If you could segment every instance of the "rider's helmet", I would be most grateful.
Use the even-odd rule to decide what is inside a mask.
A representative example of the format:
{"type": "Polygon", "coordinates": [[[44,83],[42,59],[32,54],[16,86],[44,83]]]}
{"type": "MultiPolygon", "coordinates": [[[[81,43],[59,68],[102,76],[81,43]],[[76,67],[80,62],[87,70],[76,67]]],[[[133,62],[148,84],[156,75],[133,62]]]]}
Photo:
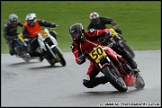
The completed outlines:
{"type": "Polygon", "coordinates": [[[92,23],[96,25],[99,24],[100,20],[99,14],[97,12],[93,12],[91,13],[90,13],[89,17],[92,23]]]}
{"type": "Polygon", "coordinates": [[[36,19],[36,14],[34,13],[31,13],[27,14],[25,21],[26,19],[27,22],[28,26],[34,26],[36,19]]]}
{"type": "Polygon", "coordinates": [[[17,26],[18,20],[18,16],[15,14],[10,14],[8,20],[9,24],[11,24],[13,26],[17,26]]]}
{"type": "Polygon", "coordinates": [[[69,33],[73,41],[78,42],[82,40],[84,36],[84,29],[81,23],[76,23],[72,25],[69,30],[69,33]]]}

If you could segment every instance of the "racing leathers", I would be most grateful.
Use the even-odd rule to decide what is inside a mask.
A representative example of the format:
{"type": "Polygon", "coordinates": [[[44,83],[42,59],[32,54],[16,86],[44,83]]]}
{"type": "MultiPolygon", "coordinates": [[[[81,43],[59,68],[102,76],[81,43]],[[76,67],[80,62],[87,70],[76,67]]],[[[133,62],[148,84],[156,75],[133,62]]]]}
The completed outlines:
{"type": "Polygon", "coordinates": [[[16,26],[13,26],[8,20],[4,25],[4,37],[8,46],[10,55],[13,55],[17,53],[14,51],[14,42],[15,44],[14,39],[19,33],[17,33],[17,28],[18,26],[22,27],[23,26],[21,22],[19,20],[16,26]]]}
{"type": "Polygon", "coordinates": [[[94,29],[106,29],[106,24],[110,24],[116,29],[114,30],[120,34],[122,34],[122,32],[119,28],[115,28],[116,24],[117,25],[115,21],[111,18],[103,17],[99,17],[99,23],[97,24],[95,24],[91,21],[88,26],[87,29],[87,30],[94,29]]]}
{"type": "MultiPolygon", "coordinates": [[[[84,33],[84,39],[81,40],[81,42],[77,42],[73,41],[73,42],[70,47],[71,47],[73,54],[74,54],[76,63],[80,65],[81,64],[85,62],[86,60],[85,56],[83,56],[84,53],[89,52],[98,44],[100,43],[96,40],[91,40],[87,39],[90,38],[94,37],[95,38],[100,36],[106,34],[108,29],[103,29],[105,30],[97,30],[92,33],[94,34],[91,34],[87,29],[84,33]]],[[[108,82],[107,78],[105,76],[97,77],[96,77],[100,71],[95,64],[95,62],[93,60],[89,59],[90,60],[90,64],[86,74],[83,80],[83,85],[87,87],[88,88],[92,88],[100,84],[104,84],[108,82]]],[[[106,48],[108,48],[112,50],[112,49],[107,46],[103,46],[106,48]]]]}
{"type": "MultiPolygon", "coordinates": [[[[81,42],[77,42],[73,41],[73,42],[70,47],[71,47],[73,54],[74,54],[76,63],[80,64],[84,63],[86,59],[85,58],[83,55],[85,54],[83,53],[89,52],[98,44],[100,44],[98,40],[96,39],[99,38],[105,38],[105,33],[106,35],[109,31],[110,33],[110,29],[104,29],[102,30],[95,30],[92,34],[90,31],[86,30],[84,33],[84,38],[81,42]]],[[[96,77],[98,74],[100,70],[96,67],[94,61],[93,62],[90,58],[89,61],[90,59],[90,64],[87,72],[84,79],[83,80],[83,85],[89,88],[92,88],[100,84],[104,84],[108,82],[108,81],[105,76],[97,77],[96,77]]],[[[103,46],[106,52],[106,49],[110,50],[114,50],[111,52],[117,53],[123,56],[123,58],[125,58],[128,62],[129,64],[130,60],[131,59],[133,61],[133,65],[136,70],[137,66],[134,60],[127,55],[127,53],[123,52],[124,51],[117,48],[120,48],[115,46],[111,47],[114,49],[111,49],[111,48],[107,46],[103,46]]]]}
{"type": "MultiPolygon", "coordinates": [[[[41,26],[54,28],[55,26],[56,28],[56,24],[48,22],[44,20],[36,20],[35,24],[33,25],[35,26],[29,26],[26,21],[23,25],[23,36],[24,38],[28,38],[30,39],[29,42],[28,47],[28,51],[31,57],[32,56],[39,56],[39,57],[43,56],[42,54],[38,53],[35,52],[35,51],[39,44],[38,45],[38,40],[34,38],[38,36],[38,32],[39,34],[41,30],[41,26]]],[[[50,32],[50,34],[56,38],[56,34],[54,32],[50,32]]]]}

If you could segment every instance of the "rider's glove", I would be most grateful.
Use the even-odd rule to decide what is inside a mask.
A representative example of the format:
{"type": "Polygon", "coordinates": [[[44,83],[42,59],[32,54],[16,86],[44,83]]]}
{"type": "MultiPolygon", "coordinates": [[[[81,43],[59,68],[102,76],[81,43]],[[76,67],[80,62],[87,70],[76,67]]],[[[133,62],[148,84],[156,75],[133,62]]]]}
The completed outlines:
{"type": "Polygon", "coordinates": [[[95,29],[91,28],[90,30],[89,28],[89,33],[93,34],[95,31],[95,29]]]}
{"type": "Polygon", "coordinates": [[[78,58],[78,60],[79,64],[80,64],[84,63],[86,59],[84,55],[80,55],[78,58]]]}
{"type": "Polygon", "coordinates": [[[108,40],[112,37],[113,33],[111,32],[109,32],[105,34],[105,36],[108,40]]]}
{"type": "Polygon", "coordinates": [[[112,26],[116,26],[118,24],[114,21],[111,22],[112,26]]]}
{"type": "Polygon", "coordinates": [[[116,27],[115,31],[120,34],[122,34],[122,33],[121,29],[117,28],[116,27]]]}
{"type": "Polygon", "coordinates": [[[56,24],[52,24],[51,27],[52,28],[56,27],[56,24]]]}

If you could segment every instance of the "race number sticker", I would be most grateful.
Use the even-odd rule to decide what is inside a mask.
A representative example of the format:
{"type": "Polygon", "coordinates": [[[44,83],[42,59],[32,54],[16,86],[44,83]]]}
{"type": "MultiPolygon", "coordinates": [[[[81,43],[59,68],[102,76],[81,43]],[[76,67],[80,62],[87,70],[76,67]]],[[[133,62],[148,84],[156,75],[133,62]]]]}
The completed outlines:
{"type": "Polygon", "coordinates": [[[99,63],[102,58],[106,56],[107,56],[105,52],[102,48],[101,45],[99,45],[91,51],[90,54],[89,54],[92,59],[95,60],[96,63],[99,63]]]}

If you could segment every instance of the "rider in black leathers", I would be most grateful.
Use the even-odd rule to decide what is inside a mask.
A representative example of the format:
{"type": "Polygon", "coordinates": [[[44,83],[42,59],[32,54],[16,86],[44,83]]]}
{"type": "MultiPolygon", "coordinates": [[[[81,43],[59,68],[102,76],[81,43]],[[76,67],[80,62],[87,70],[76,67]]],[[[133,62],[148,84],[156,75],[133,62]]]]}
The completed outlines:
{"type": "Polygon", "coordinates": [[[20,33],[17,33],[17,28],[18,26],[22,27],[23,26],[21,22],[18,20],[18,16],[15,14],[10,14],[8,19],[6,23],[4,25],[4,37],[8,46],[10,55],[13,55],[17,53],[14,51],[14,40],[13,39],[20,33]]]}
{"type": "MultiPolygon", "coordinates": [[[[104,17],[100,17],[98,13],[97,12],[94,12],[90,13],[90,18],[91,22],[89,24],[87,28],[87,30],[90,30],[88,31],[92,33],[96,30],[94,29],[106,29],[106,24],[112,24],[112,26],[116,26],[117,25],[115,21],[113,19],[104,17]]],[[[109,47],[110,47],[119,54],[123,56],[129,63],[135,71],[139,71],[139,69],[137,69],[137,65],[136,63],[130,55],[125,49],[122,44],[118,44],[118,43],[112,40],[110,40],[111,35],[106,37],[109,37],[106,40],[107,44],[106,45],[110,44],[109,45],[109,47]]],[[[117,35],[120,35],[122,33],[120,29],[116,29],[114,30],[120,34],[117,35]]],[[[94,39],[98,40],[103,41],[103,38],[99,38],[100,37],[96,38],[91,38],[94,39]]]]}
{"type": "Polygon", "coordinates": [[[114,27],[115,31],[119,33],[120,34],[122,34],[122,31],[118,28],[116,28],[117,24],[118,23],[114,22],[116,21],[111,18],[98,16],[100,15],[96,12],[92,12],[91,14],[90,12],[89,19],[90,17],[90,22],[87,28],[87,30],[94,29],[105,29],[106,28],[106,24],[110,24],[114,27]]]}

